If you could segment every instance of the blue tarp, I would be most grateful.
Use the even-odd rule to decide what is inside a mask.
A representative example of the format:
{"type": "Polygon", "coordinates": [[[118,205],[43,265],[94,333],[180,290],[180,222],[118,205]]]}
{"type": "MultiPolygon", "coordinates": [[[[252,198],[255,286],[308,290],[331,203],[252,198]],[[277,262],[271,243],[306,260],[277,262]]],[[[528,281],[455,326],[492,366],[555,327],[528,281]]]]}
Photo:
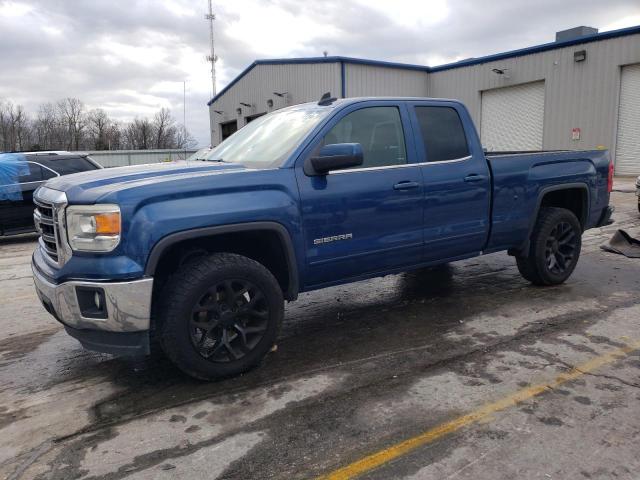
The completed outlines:
{"type": "Polygon", "coordinates": [[[6,200],[13,201],[18,201],[22,200],[22,190],[18,184],[19,177],[29,175],[29,166],[26,162],[26,157],[22,154],[6,153],[8,154],[0,154],[0,201],[6,200]]]}

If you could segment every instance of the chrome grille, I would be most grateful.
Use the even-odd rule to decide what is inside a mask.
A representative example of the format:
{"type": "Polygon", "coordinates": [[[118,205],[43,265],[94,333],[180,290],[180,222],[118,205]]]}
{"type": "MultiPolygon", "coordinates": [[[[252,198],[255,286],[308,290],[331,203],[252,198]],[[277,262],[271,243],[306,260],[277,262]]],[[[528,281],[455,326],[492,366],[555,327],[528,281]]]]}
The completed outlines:
{"type": "Polygon", "coordinates": [[[36,229],[40,235],[39,244],[45,259],[54,266],[62,266],[70,256],[70,250],[64,240],[64,209],[67,204],[66,195],[62,192],[50,189],[46,187],[41,187],[34,193],[34,203],[36,207],[34,213],[34,221],[36,229]]]}
{"type": "Polygon", "coordinates": [[[35,198],[34,200],[36,207],[34,214],[34,220],[36,228],[41,236],[39,242],[44,251],[54,262],[59,263],[59,250],[57,238],[56,218],[56,210],[54,205],[35,198]]]}

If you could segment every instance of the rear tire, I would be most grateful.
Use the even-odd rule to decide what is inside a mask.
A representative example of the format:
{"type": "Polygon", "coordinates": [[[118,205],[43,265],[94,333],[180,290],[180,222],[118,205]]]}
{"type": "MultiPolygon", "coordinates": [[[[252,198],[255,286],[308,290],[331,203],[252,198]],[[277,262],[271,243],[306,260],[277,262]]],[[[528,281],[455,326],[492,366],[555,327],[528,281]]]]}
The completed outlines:
{"type": "Polygon", "coordinates": [[[569,278],[576,266],[580,255],[582,228],[574,213],[564,208],[549,208],[541,209],[530,239],[530,248],[528,256],[517,256],[516,260],[519,271],[524,278],[534,284],[544,286],[561,284],[569,278]]]}
{"type": "Polygon", "coordinates": [[[259,364],[272,347],[279,332],[284,314],[283,294],[277,281],[268,269],[256,261],[236,254],[220,253],[197,259],[182,266],[164,288],[162,304],[159,310],[159,326],[162,349],[169,358],[180,370],[193,377],[204,380],[236,375],[246,371],[259,364]]]}

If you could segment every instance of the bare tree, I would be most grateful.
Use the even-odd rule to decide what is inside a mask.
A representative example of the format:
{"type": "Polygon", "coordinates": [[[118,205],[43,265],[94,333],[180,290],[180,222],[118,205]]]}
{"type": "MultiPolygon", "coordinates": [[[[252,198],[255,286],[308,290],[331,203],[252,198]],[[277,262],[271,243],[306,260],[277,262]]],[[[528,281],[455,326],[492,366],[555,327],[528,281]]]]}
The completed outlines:
{"type": "Polygon", "coordinates": [[[155,142],[155,148],[159,149],[164,148],[170,148],[171,138],[174,133],[175,128],[174,125],[174,120],[171,115],[170,110],[166,108],[163,108],[155,114],[153,122],[155,142]]]}
{"type": "Polygon", "coordinates": [[[27,149],[30,147],[31,136],[30,121],[22,105],[15,105],[10,102],[0,102],[0,137],[2,150],[7,151],[17,151],[27,149]]]}
{"type": "Polygon", "coordinates": [[[105,138],[108,150],[116,150],[122,148],[123,127],[115,122],[111,122],[108,126],[105,133],[105,138]]]}
{"type": "Polygon", "coordinates": [[[127,126],[124,132],[125,140],[128,148],[133,149],[150,149],[153,145],[153,124],[146,118],[136,118],[127,126]]]}
{"type": "Polygon", "coordinates": [[[195,146],[196,142],[189,132],[173,118],[169,109],[162,108],[151,118],[137,118],[128,123],[117,123],[103,109],[97,108],[87,112],[83,103],[77,98],[67,98],[54,103],[44,103],[40,105],[34,118],[30,118],[23,106],[0,100],[0,151],[41,150],[75,150],[86,149],[90,150],[135,149],[163,149],[190,148],[195,146]]]}
{"type": "Polygon", "coordinates": [[[69,97],[58,102],[57,106],[62,118],[65,123],[67,138],[67,150],[79,150],[83,132],[86,127],[85,108],[83,102],[76,98],[69,97]]]}
{"type": "Polygon", "coordinates": [[[35,145],[40,149],[60,149],[64,148],[64,135],[61,118],[54,104],[50,103],[44,103],[39,106],[38,112],[32,126],[35,145]]]}
{"type": "Polygon", "coordinates": [[[3,101],[0,101],[0,150],[5,151],[10,151],[9,144],[9,122],[7,108],[8,110],[8,104],[3,101]]]}
{"type": "Polygon", "coordinates": [[[13,107],[11,114],[11,124],[12,134],[14,141],[14,150],[23,150],[30,149],[30,139],[29,120],[25,111],[21,104],[13,107]]]}
{"type": "Polygon", "coordinates": [[[95,109],[88,112],[87,117],[87,127],[88,139],[91,145],[94,150],[105,150],[109,149],[109,144],[108,133],[112,123],[107,113],[102,109],[95,109]]]}
{"type": "Polygon", "coordinates": [[[197,142],[187,129],[186,129],[181,125],[176,127],[172,148],[190,149],[197,147],[197,142]]]}

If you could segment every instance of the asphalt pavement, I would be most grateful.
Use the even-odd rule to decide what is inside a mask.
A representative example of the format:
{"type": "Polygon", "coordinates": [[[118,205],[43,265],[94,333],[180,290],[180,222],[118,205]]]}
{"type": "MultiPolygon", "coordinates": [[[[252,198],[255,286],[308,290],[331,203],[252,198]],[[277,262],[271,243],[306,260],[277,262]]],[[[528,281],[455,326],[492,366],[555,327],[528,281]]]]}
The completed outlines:
{"type": "Polygon", "coordinates": [[[505,254],[493,254],[442,267],[365,281],[306,294],[287,306],[284,328],[277,348],[260,367],[240,377],[208,383],[187,379],[158,354],[137,361],[84,351],[40,305],[33,290],[29,262],[36,241],[32,235],[0,241],[0,478],[17,479],[207,479],[322,478],[423,479],[639,479],[640,475],[640,261],[602,251],[599,247],[618,227],[640,236],[640,219],[634,194],[622,188],[612,194],[616,224],[585,233],[581,260],[571,279],[561,287],[534,288],[519,276],[513,259],[505,254]]]}

